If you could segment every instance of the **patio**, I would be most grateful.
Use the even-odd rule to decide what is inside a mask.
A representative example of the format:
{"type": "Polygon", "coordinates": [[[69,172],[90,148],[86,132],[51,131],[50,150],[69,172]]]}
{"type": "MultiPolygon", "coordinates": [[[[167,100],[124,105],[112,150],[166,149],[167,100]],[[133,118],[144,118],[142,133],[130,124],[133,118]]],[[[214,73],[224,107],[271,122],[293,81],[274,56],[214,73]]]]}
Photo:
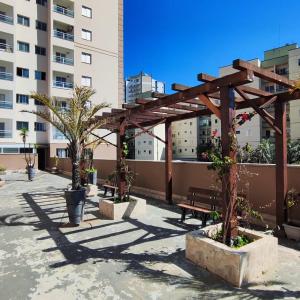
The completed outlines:
{"type": "Polygon", "coordinates": [[[66,178],[46,173],[39,173],[34,182],[28,182],[25,174],[12,174],[6,176],[7,185],[1,189],[0,224],[0,235],[2,242],[0,253],[1,266],[0,273],[0,299],[7,299],[73,299],[224,299],[294,299],[299,298],[300,266],[299,244],[281,240],[279,248],[279,267],[273,280],[260,285],[252,286],[241,289],[234,288],[221,279],[187,261],[184,256],[185,242],[185,233],[199,227],[200,222],[196,220],[188,220],[187,224],[180,224],[180,212],[168,205],[149,199],[146,217],[142,219],[133,219],[118,221],[100,220],[98,212],[98,198],[93,198],[87,202],[85,222],[82,226],[74,228],[58,228],[60,224],[68,221],[62,191],[71,181],[66,178]]]}

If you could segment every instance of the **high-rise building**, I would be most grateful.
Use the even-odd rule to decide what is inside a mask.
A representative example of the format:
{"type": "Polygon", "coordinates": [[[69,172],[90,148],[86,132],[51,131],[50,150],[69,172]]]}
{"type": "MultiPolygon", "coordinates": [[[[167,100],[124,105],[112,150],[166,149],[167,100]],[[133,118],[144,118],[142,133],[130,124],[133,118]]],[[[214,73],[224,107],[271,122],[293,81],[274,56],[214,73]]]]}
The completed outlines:
{"type": "MultiPolygon", "coordinates": [[[[142,72],[137,75],[128,77],[126,81],[125,103],[134,103],[137,98],[141,98],[149,100],[155,100],[152,97],[152,92],[165,93],[165,83],[157,80],[153,79],[151,75],[142,72]]],[[[138,135],[135,139],[131,139],[128,144],[128,159],[151,160],[159,160],[164,159],[164,145],[163,143],[147,133],[142,133],[144,134],[138,135]]],[[[163,139],[165,135],[164,129],[164,125],[159,125],[150,130],[153,134],[158,136],[163,139]]],[[[142,131],[139,129],[127,130],[127,136],[132,137],[142,131]]]]}
{"type": "MultiPolygon", "coordinates": [[[[49,124],[31,114],[20,112],[24,109],[29,110],[36,110],[41,109],[39,104],[28,97],[33,90],[56,98],[56,105],[62,109],[68,106],[68,99],[72,94],[72,90],[75,85],[83,85],[93,87],[97,92],[91,102],[108,102],[113,107],[120,107],[124,97],[123,78],[123,0],[102,1],[84,0],[26,0],[0,0],[0,153],[18,153],[23,150],[18,130],[22,128],[29,128],[28,142],[32,144],[39,144],[38,151],[40,155],[65,156],[67,145],[63,135],[49,124]]],[[[106,145],[102,147],[106,154],[112,153],[106,145]]]]}

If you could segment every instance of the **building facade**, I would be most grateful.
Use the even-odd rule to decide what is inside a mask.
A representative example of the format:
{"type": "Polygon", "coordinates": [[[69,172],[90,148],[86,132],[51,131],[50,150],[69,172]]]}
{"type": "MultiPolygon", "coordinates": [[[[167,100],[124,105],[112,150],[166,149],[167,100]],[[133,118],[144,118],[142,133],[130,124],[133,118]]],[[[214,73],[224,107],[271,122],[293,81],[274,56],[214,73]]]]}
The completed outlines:
{"type": "MultiPolygon", "coordinates": [[[[125,88],[125,103],[134,103],[137,98],[141,98],[149,100],[155,100],[152,96],[152,92],[165,93],[165,83],[152,78],[152,76],[142,72],[136,75],[128,77],[126,81],[125,88]]],[[[164,159],[164,143],[163,143],[149,134],[139,134],[135,139],[131,139],[128,143],[128,159],[147,160],[160,160],[164,159]]],[[[165,134],[164,125],[159,125],[150,130],[152,133],[157,136],[164,140],[165,134]]],[[[132,137],[142,131],[139,128],[134,130],[127,130],[127,136],[132,137]]]]}
{"type": "MultiPolygon", "coordinates": [[[[56,105],[63,109],[68,106],[68,98],[72,96],[72,90],[75,85],[83,85],[92,87],[96,90],[96,94],[92,100],[93,103],[105,102],[110,103],[112,107],[120,107],[123,100],[123,7],[122,0],[99,1],[87,0],[38,0],[34,1],[16,0],[0,0],[0,153],[19,153],[22,147],[19,129],[26,127],[29,131],[28,142],[32,144],[37,144],[41,155],[60,156],[65,156],[67,144],[64,136],[49,124],[31,114],[20,112],[24,109],[29,110],[42,109],[39,103],[34,102],[29,96],[33,90],[56,98],[56,105]]],[[[103,153],[112,153],[111,149],[103,145],[103,153]]],[[[112,142],[116,138],[111,136],[112,142]]]]}

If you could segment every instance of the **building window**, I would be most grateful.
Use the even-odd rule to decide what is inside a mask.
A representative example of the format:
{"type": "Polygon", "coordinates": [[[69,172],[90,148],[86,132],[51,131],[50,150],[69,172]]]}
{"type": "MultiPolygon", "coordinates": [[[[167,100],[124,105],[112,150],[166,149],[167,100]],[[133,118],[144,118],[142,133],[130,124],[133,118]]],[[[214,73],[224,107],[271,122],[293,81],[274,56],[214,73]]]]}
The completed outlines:
{"type": "Polygon", "coordinates": [[[87,76],[82,76],[81,80],[81,84],[84,86],[91,87],[92,85],[92,78],[87,76]]]}
{"type": "Polygon", "coordinates": [[[29,69],[25,68],[23,68],[17,67],[17,76],[23,77],[25,78],[29,78],[29,69]]]}
{"type": "Polygon", "coordinates": [[[215,124],[219,123],[218,122],[217,118],[216,120],[215,118],[215,124]]]}
{"type": "Polygon", "coordinates": [[[152,145],[152,141],[148,141],[148,144],[151,145],[152,145]]]}
{"type": "Polygon", "coordinates": [[[92,40],[92,32],[88,30],[84,29],[82,29],[82,35],[81,33],[82,39],[84,39],[90,41],[92,40]]]}
{"type": "Polygon", "coordinates": [[[17,130],[26,129],[28,130],[29,128],[29,123],[24,121],[18,121],[17,120],[16,125],[17,130]]]}
{"type": "Polygon", "coordinates": [[[29,27],[30,25],[30,19],[27,17],[21,15],[17,15],[17,23],[21,25],[29,27]]]}
{"type": "Polygon", "coordinates": [[[89,17],[87,18],[92,18],[92,9],[88,7],[84,6],[82,6],[82,16],[89,17]]]}
{"type": "Polygon", "coordinates": [[[266,130],[266,137],[267,139],[270,138],[271,135],[270,130],[266,130]]]}
{"type": "Polygon", "coordinates": [[[19,41],[17,42],[18,48],[18,50],[22,52],[30,52],[30,47],[29,43],[19,41]]]}
{"type": "Polygon", "coordinates": [[[298,59],[298,66],[300,66],[300,59],[298,59]]]}
{"type": "Polygon", "coordinates": [[[47,6],[47,0],[36,0],[36,4],[42,5],[43,6],[47,6]]]}
{"type": "Polygon", "coordinates": [[[91,54],[90,54],[83,52],[81,54],[81,62],[89,64],[91,64],[91,54]]]}
{"type": "Polygon", "coordinates": [[[39,71],[35,71],[35,79],[38,80],[46,80],[46,72],[39,71]]]}
{"type": "Polygon", "coordinates": [[[34,104],[39,106],[43,106],[44,104],[38,100],[35,99],[34,102],[34,104]]]}
{"type": "Polygon", "coordinates": [[[47,23],[46,23],[36,20],[36,29],[38,30],[47,31],[47,23]]]}
{"type": "Polygon", "coordinates": [[[68,150],[67,148],[63,149],[65,148],[57,148],[56,151],[56,156],[59,158],[65,158],[69,157],[68,150]]]}
{"type": "Polygon", "coordinates": [[[182,153],[182,149],[179,149],[179,152],[182,153]]]}
{"type": "Polygon", "coordinates": [[[237,129],[236,134],[240,134],[240,131],[238,130],[237,129]]]}
{"type": "Polygon", "coordinates": [[[46,130],[46,124],[44,123],[39,122],[35,122],[34,125],[34,130],[36,131],[40,131],[45,132],[46,130]]]}
{"type": "Polygon", "coordinates": [[[27,95],[21,94],[17,94],[16,97],[16,102],[20,104],[29,104],[29,96],[27,95]]]}
{"type": "Polygon", "coordinates": [[[39,55],[46,56],[46,49],[45,47],[41,47],[36,45],[35,48],[35,54],[39,55]]]}
{"type": "Polygon", "coordinates": [[[150,156],[152,153],[152,151],[150,149],[149,152],[150,156]]]}

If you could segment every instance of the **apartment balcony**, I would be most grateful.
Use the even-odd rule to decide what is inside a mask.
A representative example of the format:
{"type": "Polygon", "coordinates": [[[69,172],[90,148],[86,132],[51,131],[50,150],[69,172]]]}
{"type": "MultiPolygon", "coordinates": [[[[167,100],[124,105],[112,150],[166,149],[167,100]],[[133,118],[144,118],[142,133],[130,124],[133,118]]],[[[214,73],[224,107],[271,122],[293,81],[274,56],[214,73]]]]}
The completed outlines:
{"type": "Polygon", "coordinates": [[[0,13],[0,22],[1,22],[13,25],[14,21],[13,23],[13,17],[5,15],[5,14],[0,13]]]}
{"type": "Polygon", "coordinates": [[[13,44],[13,35],[5,34],[7,33],[0,32],[0,52],[1,60],[12,62],[14,62],[14,58],[13,51],[14,53],[13,44]]]}
{"type": "Polygon", "coordinates": [[[66,138],[63,133],[62,133],[58,130],[55,128],[53,128],[53,137],[52,135],[53,140],[66,141],[66,138]]]}
{"type": "Polygon", "coordinates": [[[53,87],[67,89],[73,89],[74,85],[72,82],[60,81],[53,81],[53,87]]]}
{"type": "Polygon", "coordinates": [[[13,102],[11,101],[7,101],[3,100],[5,101],[0,100],[0,109],[13,109],[13,102]]]}
{"type": "Polygon", "coordinates": [[[68,41],[72,41],[73,43],[74,39],[74,35],[73,34],[64,32],[60,30],[55,29],[54,32],[54,37],[55,37],[68,41]]]}
{"type": "Polygon", "coordinates": [[[53,11],[59,14],[69,17],[74,18],[74,9],[66,8],[60,5],[56,4],[54,4],[53,7],[53,11]]]}
{"type": "Polygon", "coordinates": [[[54,62],[62,64],[67,65],[73,66],[74,64],[74,59],[72,58],[63,57],[54,55],[53,58],[53,60],[54,62]]]}
{"type": "Polygon", "coordinates": [[[0,80],[14,81],[13,80],[13,73],[4,72],[0,72],[0,80]]]}
{"type": "Polygon", "coordinates": [[[11,119],[1,118],[0,119],[0,136],[1,142],[5,140],[6,139],[11,139],[13,136],[13,130],[12,125],[13,123],[11,119]]]}
{"type": "Polygon", "coordinates": [[[74,26],[74,1],[66,0],[54,0],[53,3],[53,19],[58,22],[74,26]]]}
{"type": "Polygon", "coordinates": [[[14,23],[14,10],[12,5],[7,5],[3,3],[0,2],[0,19],[1,29],[4,33],[5,32],[13,34],[14,30],[14,26],[12,26],[14,23]]]}

